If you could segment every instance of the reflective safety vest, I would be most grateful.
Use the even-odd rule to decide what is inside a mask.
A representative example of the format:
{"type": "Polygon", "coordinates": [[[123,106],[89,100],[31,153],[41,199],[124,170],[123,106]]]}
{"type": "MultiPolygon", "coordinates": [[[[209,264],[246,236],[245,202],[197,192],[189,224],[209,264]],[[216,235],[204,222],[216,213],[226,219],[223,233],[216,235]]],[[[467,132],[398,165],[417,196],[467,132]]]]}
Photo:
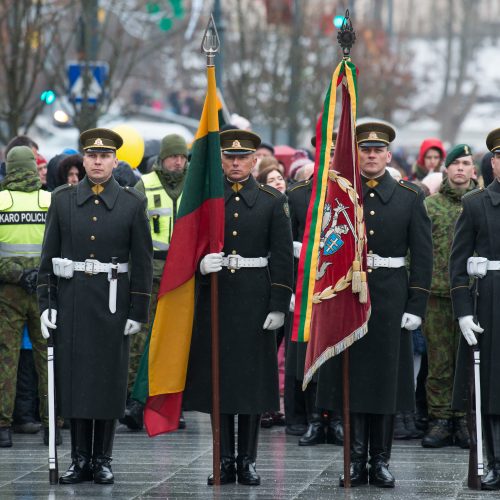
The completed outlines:
{"type": "Polygon", "coordinates": [[[160,179],[156,171],[143,175],[141,178],[143,182],[148,204],[147,206],[150,219],[151,234],[153,242],[153,249],[157,251],[164,251],[168,250],[175,220],[182,194],[178,198],[175,203],[168,195],[161,183],[160,179]]]}
{"type": "Polygon", "coordinates": [[[40,257],[45,227],[47,212],[51,199],[51,193],[41,190],[29,192],[13,191],[0,191],[0,258],[11,257],[25,257],[29,258],[40,257]]]}

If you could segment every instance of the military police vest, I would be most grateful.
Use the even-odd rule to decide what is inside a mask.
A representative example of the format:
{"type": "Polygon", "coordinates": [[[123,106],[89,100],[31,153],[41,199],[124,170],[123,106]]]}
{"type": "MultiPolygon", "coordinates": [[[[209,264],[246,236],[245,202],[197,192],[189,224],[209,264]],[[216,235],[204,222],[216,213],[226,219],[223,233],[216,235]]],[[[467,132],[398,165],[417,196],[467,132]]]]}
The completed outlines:
{"type": "MultiPolygon", "coordinates": [[[[164,251],[168,250],[174,223],[174,202],[168,195],[163,187],[156,171],[154,171],[141,177],[143,182],[148,203],[148,214],[150,218],[150,222],[151,234],[153,242],[153,249],[156,251],[164,251]]],[[[181,199],[182,193],[177,200],[177,207],[181,199]]]]}
{"type": "Polygon", "coordinates": [[[51,194],[42,190],[29,192],[13,191],[0,191],[0,257],[24,257],[31,258],[40,256],[44,234],[47,211],[51,200],[51,194]]]}

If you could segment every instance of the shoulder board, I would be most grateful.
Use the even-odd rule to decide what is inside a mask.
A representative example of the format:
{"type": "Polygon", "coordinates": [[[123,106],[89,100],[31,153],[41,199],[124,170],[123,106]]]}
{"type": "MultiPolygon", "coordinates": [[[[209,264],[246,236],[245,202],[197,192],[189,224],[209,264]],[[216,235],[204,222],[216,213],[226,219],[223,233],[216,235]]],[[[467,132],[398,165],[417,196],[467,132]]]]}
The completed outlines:
{"type": "Polygon", "coordinates": [[[462,196],[462,200],[473,196],[481,193],[485,191],[485,189],[484,187],[480,187],[478,188],[473,190],[466,193],[462,196]]]}
{"type": "Polygon", "coordinates": [[[56,190],[52,191],[51,196],[53,197],[57,195],[62,192],[72,189],[75,186],[71,184],[64,184],[54,189],[56,190]]]}
{"type": "Polygon", "coordinates": [[[125,186],[126,187],[122,187],[123,191],[132,195],[139,199],[141,201],[145,200],[146,198],[146,196],[142,193],[134,188],[133,187],[125,186]]]}
{"type": "Polygon", "coordinates": [[[309,186],[311,183],[312,182],[311,179],[307,179],[309,180],[300,181],[292,185],[288,190],[288,192],[292,192],[295,190],[300,188],[309,186]]]}
{"type": "Polygon", "coordinates": [[[12,207],[13,203],[12,195],[11,194],[8,190],[3,190],[5,191],[0,191],[0,210],[6,210],[12,207]]]}
{"type": "Polygon", "coordinates": [[[399,180],[398,183],[398,185],[407,189],[415,193],[415,194],[419,194],[421,191],[419,187],[414,184],[408,181],[403,180],[399,180]]]}
{"type": "Polygon", "coordinates": [[[263,184],[259,184],[259,189],[268,193],[276,197],[278,197],[282,194],[279,191],[272,187],[268,185],[263,184]]]}

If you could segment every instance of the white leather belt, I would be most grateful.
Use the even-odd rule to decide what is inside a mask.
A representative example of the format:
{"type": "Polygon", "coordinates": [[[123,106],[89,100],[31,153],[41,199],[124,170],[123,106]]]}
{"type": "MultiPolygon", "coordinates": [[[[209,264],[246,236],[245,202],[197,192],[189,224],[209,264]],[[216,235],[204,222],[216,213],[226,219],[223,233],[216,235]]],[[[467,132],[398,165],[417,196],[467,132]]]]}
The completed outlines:
{"type": "Polygon", "coordinates": [[[262,268],[268,265],[268,257],[246,258],[239,255],[230,255],[222,258],[222,266],[227,268],[236,270],[242,268],[262,268]]]}
{"type": "Polygon", "coordinates": [[[376,254],[367,254],[367,266],[372,269],[381,268],[381,267],[386,268],[399,268],[405,266],[405,257],[382,257],[376,254]]]}
{"type": "MultiPolygon", "coordinates": [[[[94,259],[88,259],[83,262],[79,262],[73,261],[74,270],[84,272],[88,274],[109,273],[111,269],[112,263],[102,263],[94,259]]],[[[117,273],[124,273],[128,272],[128,263],[118,263],[117,273]]]]}
{"type": "Polygon", "coordinates": [[[492,261],[488,260],[487,269],[489,271],[493,271],[500,270],[500,261],[492,261]]]}

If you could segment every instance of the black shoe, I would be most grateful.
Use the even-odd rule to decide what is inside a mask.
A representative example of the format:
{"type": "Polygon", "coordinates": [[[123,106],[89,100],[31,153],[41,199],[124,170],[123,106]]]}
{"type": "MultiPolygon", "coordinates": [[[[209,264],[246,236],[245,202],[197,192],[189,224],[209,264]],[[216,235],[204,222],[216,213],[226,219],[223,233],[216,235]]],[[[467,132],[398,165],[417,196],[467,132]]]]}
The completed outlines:
{"type": "Polygon", "coordinates": [[[454,444],[459,447],[463,449],[470,449],[470,437],[466,417],[461,417],[456,419],[455,418],[454,427],[455,425],[454,438],[454,444]]]}
{"type": "Polygon", "coordinates": [[[370,466],[369,475],[369,480],[370,484],[378,487],[387,488],[394,488],[395,482],[395,478],[388,469],[389,465],[383,461],[376,461],[370,466]]]}
{"type": "Polygon", "coordinates": [[[488,471],[486,475],[482,477],[481,482],[481,490],[500,490],[500,463],[497,467],[488,465],[488,471]]]}
{"type": "Polygon", "coordinates": [[[343,426],[341,421],[337,419],[338,420],[330,420],[329,424],[327,428],[326,441],[328,444],[332,444],[336,445],[343,446],[344,442],[343,426]]]}
{"type": "Polygon", "coordinates": [[[261,481],[260,476],[256,472],[256,464],[250,458],[246,457],[242,458],[238,457],[237,464],[237,469],[238,483],[245,485],[251,486],[255,486],[260,485],[261,481]]]}
{"type": "Polygon", "coordinates": [[[29,434],[35,434],[39,432],[41,428],[41,423],[37,422],[25,422],[27,423],[19,424],[14,424],[12,428],[14,433],[29,434]]]}
{"type": "MultiPolygon", "coordinates": [[[[228,484],[236,482],[236,473],[235,462],[234,458],[225,458],[221,460],[220,467],[220,484],[228,484]]],[[[213,473],[208,476],[207,483],[210,486],[214,485],[214,478],[213,473]]]]}
{"type": "Polygon", "coordinates": [[[414,412],[405,412],[404,415],[404,421],[405,427],[409,435],[409,439],[420,439],[424,436],[424,432],[416,427],[416,418],[414,412]]]}
{"type": "Polygon", "coordinates": [[[92,481],[93,477],[93,473],[89,459],[82,456],[76,456],[73,460],[70,466],[67,470],[59,479],[59,484],[75,484],[80,483],[86,481],[92,481]]]}
{"type": "Polygon", "coordinates": [[[303,424],[288,424],[290,425],[286,425],[285,432],[287,435],[301,436],[307,431],[308,427],[307,425],[303,424]]]}
{"type": "Polygon", "coordinates": [[[394,420],[394,434],[393,438],[396,440],[403,440],[410,439],[410,433],[406,427],[404,417],[402,413],[396,413],[394,420]]]}
{"type": "Polygon", "coordinates": [[[427,433],[422,440],[422,446],[428,448],[439,448],[452,445],[453,443],[453,436],[451,428],[451,421],[446,419],[436,419],[431,422],[429,429],[427,433]]]}
{"type": "Polygon", "coordinates": [[[94,483],[99,484],[114,484],[114,476],[111,467],[111,458],[107,457],[100,457],[93,460],[93,475],[94,483]]]}
{"type": "Polygon", "coordinates": [[[182,411],[181,414],[179,418],[179,422],[178,429],[185,429],[186,427],[186,422],[182,411]]]}
{"type": "Polygon", "coordinates": [[[12,431],[11,427],[0,427],[0,447],[4,448],[8,447],[12,447],[12,431]]]}
{"type": "MultiPolygon", "coordinates": [[[[368,473],[365,461],[352,461],[350,467],[350,477],[351,487],[354,487],[368,484],[368,473]]],[[[339,481],[339,486],[344,488],[344,474],[341,474],[339,481]]]]}
{"type": "Polygon", "coordinates": [[[142,430],[143,426],[143,415],[144,405],[138,401],[132,399],[127,406],[125,410],[124,417],[118,420],[119,422],[127,426],[131,430],[142,430]]]}
{"type": "Polygon", "coordinates": [[[323,423],[321,422],[316,422],[310,423],[306,432],[298,441],[298,446],[311,446],[325,443],[326,439],[323,423]]]}
{"type": "Polygon", "coordinates": [[[286,422],[285,421],[285,416],[283,413],[279,412],[272,412],[271,414],[273,422],[273,425],[280,426],[285,426],[286,422]]]}
{"type": "Polygon", "coordinates": [[[271,414],[269,413],[263,413],[261,417],[260,424],[261,428],[271,428],[273,425],[273,418],[271,414]]]}
{"type": "MultiPolygon", "coordinates": [[[[49,428],[47,427],[43,427],[44,434],[43,437],[43,441],[44,445],[48,446],[49,444],[49,428]]],[[[61,431],[59,427],[56,427],[56,445],[61,445],[63,442],[61,431]]]]}

